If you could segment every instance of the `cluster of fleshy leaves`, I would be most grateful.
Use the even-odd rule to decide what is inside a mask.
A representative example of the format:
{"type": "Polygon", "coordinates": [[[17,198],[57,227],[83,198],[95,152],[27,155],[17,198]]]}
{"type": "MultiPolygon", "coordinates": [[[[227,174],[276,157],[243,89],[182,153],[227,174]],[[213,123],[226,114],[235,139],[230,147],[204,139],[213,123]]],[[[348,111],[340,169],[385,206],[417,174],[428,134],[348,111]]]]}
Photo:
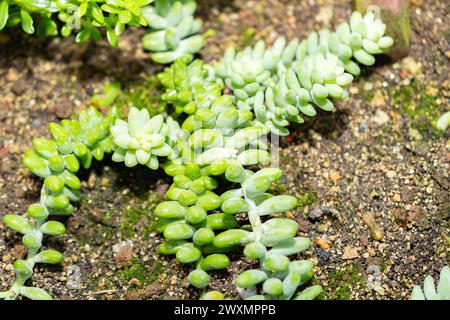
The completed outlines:
{"type": "MultiPolygon", "coordinates": [[[[90,167],[92,158],[101,159],[104,152],[114,152],[112,159],[129,167],[140,164],[156,170],[160,165],[174,181],[165,195],[166,200],[158,205],[154,212],[158,219],[157,230],[163,233],[165,240],[157,250],[162,254],[175,255],[178,262],[194,266],[188,277],[189,284],[204,290],[201,299],[224,299],[223,293],[206,290],[210,281],[209,271],[227,268],[231,264],[227,254],[243,247],[244,256],[260,261],[260,268],[245,271],[235,280],[240,297],[247,299],[312,299],[322,292],[321,286],[311,286],[297,294],[297,290],[311,279],[313,264],[308,260],[290,260],[288,256],[293,256],[309,248],[311,244],[309,239],[297,236],[298,225],[294,220],[282,217],[270,218],[274,214],[280,216],[297,205],[296,197],[286,195],[272,195],[268,191],[272,183],[281,177],[281,169],[265,168],[254,172],[244,167],[271,163],[266,134],[271,131],[280,135],[287,134],[286,127],[289,122],[303,122],[300,113],[311,116],[315,114],[313,104],[328,111],[334,109],[330,98],[344,99],[347,95],[344,88],[359,72],[352,59],[367,65],[372,64],[371,56],[390,46],[391,39],[384,36],[384,25],[369,12],[363,17],[356,13],[352,14],[351,23],[341,25],[335,33],[326,32],[314,33],[303,42],[293,40],[288,44],[281,38],[268,50],[262,42],[237,54],[233,50],[227,51],[224,58],[215,68],[176,51],[175,44],[181,44],[183,40],[176,33],[182,29],[179,25],[194,26],[198,23],[187,17],[193,12],[191,0],[181,5],[168,0],[146,13],[160,29],[148,38],[167,55],[160,58],[165,62],[177,57],[175,62],[157,77],[166,88],[161,100],[187,116],[181,124],[166,115],[150,117],[147,111],[131,108],[127,120],[115,119],[114,115],[103,120],[95,111],[89,111],[77,122],[66,120],[60,125],[50,125],[55,141],[39,140],[35,144],[36,150],[26,155],[25,163],[34,173],[46,179],[43,187],[46,191],[42,206],[61,204],[56,209],[71,213],[70,200],[76,200],[77,190],[72,173],[79,169],[71,166],[71,158],[85,167],[90,167]],[[221,189],[232,188],[219,195],[216,191],[221,181],[221,189]],[[225,95],[223,91],[226,85],[234,95],[225,95]],[[243,217],[238,223],[237,214],[243,217]],[[54,155],[63,159],[55,161],[54,155]]],[[[9,225],[16,230],[36,234],[23,226],[17,227],[14,223],[18,218],[5,218],[13,221],[9,225]]],[[[7,291],[8,297],[14,298],[21,290],[7,291]]],[[[18,279],[24,283],[26,279],[19,274],[18,279]]],[[[117,93],[117,89],[113,87],[112,99],[117,93]]],[[[183,30],[183,36],[189,36],[190,32],[183,30]]],[[[34,228],[42,228],[38,221],[34,228]]]]}
{"type": "Polygon", "coordinates": [[[202,24],[200,20],[193,17],[196,6],[195,1],[172,0],[19,0],[0,0],[0,31],[6,27],[13,27],[20,25],[23,31],[29,34],[37,33],[38,37],[55,36],[59,34],[65,37],[76,34],[75,41],[80,43],[90,40],[101,40],[102,32],[106,33],[107,40],[115,48],[118,44],[118,38],[124,31],[126,27],[149,27],[150,31],[143,39],[143,44],[145,48],[156,53],[152,56],[154,61],[161,63],[169,63],[182,56],[195,54],[204,46],[204,36],[198,34],[202,24]]]}
{"type": "Polygon", "coordinates": [[[415,286],[411,294],[411,300],[450,300],[450,269],[448,266],[444,266],[441,271],[439,280],[436,289],[433,278],[429,275],[424,279],[423,289],[418,285],[415,286]]]}
{"type": "Polygon", "coordinates": [[[183,56],[191,56],[199,51],[204,46],[204,36],[199,34],[202,25],[202,21],[193,17],[196,7],[196,2],[193,0],[180,1],[166,0],[155,1],[155,6],[147,6],[142,10],[142,14],[151,29],[151,31],[144,36],[142,40],[144,48],[156,53],[152,54],[152,59],[156,62],[164,64],[170,63],[183,56]]]}
{"type": "Polygon", "coordinates": [[[11,300],[21,295],[31,299],[52,299],[50,294],[39,288],[26,286],[26,281],[32,276],[34,267],[36,263],[56,264],[62,261],[63,257],[61,253],[53,249],[42,250],[42,243],[45,235],[60,236],[65,233],[65,227],[61,222],[50,220],[51,216],[61,215],[66,216],[71,215],[74,211],[72,203],[80,200],[80,181],[76,175],[81,166],[89,169],[93,159],[102,160],[105,153],[110,153],[114,147],[110,133],[110,126],[116,118],[116,109],[111,109],[107,116],[103,116],[97,109],[90,107],[80,113],[77,119],[61,121],[61,124],[53,122],[49,124],[52,139],[35,138],[33,142],[33,149],[25,152],[23,163],[31,172],[44,180],[39,203],[30,204],[27,210],[27,215],[8,214],[4,216],[3,221],[7,226],[23,235],[22,243],[28,250],[26,259],[15,261],[14,268],[16,279],[8,291],[0,292],[0,298],[11,300]]]}
{"type": "Polygon", "coordinates": [[[358,12],[353,12],[349,23],[341,23],[335,32],[325,29],[318,33],[314,32],[301,42],[295,39],[286,44],[285,38],[278,38],[270,48],[266,48],[264,42],[260,41],[252,47],[248,47],[237,53],[234,48],[228,49],[223,58],[215,67],[218,76],[223,79],[226,86],[231,89],[240,109],[253,110],[255,117],[255,122],[266,130],[282,136],[290,134],[287,128],[289,123],[304,123],[303,117],[315,117],[317,107],[326,111],[334,111],[334,106],[331,100],[344,100],[348,95],[345,89],[361,71],[358,63],[368,66],[375,63],[374,55],[382,53],[393,44],[392,38],[384,35],[385,26],[373,11],[369,11],[363,16],[358,12]]]}

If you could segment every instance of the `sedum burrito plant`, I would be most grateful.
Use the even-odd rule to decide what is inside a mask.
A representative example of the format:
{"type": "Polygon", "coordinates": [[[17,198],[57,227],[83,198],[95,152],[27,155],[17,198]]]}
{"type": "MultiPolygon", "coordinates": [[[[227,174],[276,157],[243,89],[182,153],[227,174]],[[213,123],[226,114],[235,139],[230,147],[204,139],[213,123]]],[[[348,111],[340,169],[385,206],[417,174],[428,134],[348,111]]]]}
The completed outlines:
{"type": "Polygon", "coordinates": [[[423,289],[419,286],[415,286],[411,294],[411,300],[450,300],[450,269],[447,265],[441,270],[438,284],[436,288],[432,277],[428,275],[424,280],[423,289]]]}
{"type": "MultiPolygon", "coordinates": [[[[155,0],[151,7],[144,7],[141,12],[149,26],[156,30],[145,36],[144,42],[149,49],[157,51],[153,59],[163,63],[176,61],[157,76],[165,89],[161,101],[174,109],[177,121],[165,114],[151,117],[146,109],[131,108],[127,119],[117,119],[114,109],[104,118],[95,108],[84,111],[77,120],[66,120],[49,125],[54,140],[35,139],[33,149],[25,154],[24,164],[35,174],[45,179],[40,203],[30,206],[27,217],[6,214],[4,221],[10,227],[24,235],[23,242],[29,249],[28,259],[16,261],[15,268],[18,277],[10,290],[0,293],[1,298],[14,299],[20,294],[30,298],[51,298],[40,289],[27,287],[25,283],[31,276],[34,264],[38,262],[56,263],[62,260],[61,254],[54,251],[41,251],[43,234],[60,235],[65,231],[62,224],[46,220],[53,214],[71,214],[74,209],[70,202],[79,200],[80,183],[75,174],[81,165],[88,169],[93,159],[101,160],[105,153],[113,152],[112,159],[129,167],[144,165],[153,170],[162,167],[167,175],[173,177],[173,182],[165,194],[165,199],[153,212],[157,219],[157,231],[163,234],[164,240],[158,247],[158,253],[174,256],[178,262],[193,267],[187,278],[190,284],[202,290],[201,299],[225,299],[219,291],[208,291],[211,271],[228,268],[231,262],[228,254],[241,250],[246,257],[259,263],[259,267],[245,271],[236,278],[236,286],[241,299],[314,299],[323,289],[319,286],[305,287],[314,274],[311,260],[299,260],[299,254],[312,246],[309,239],[297,236],[298,223],[282,214],[297,206],[297,199],[289,195],[273,195],[268,191],[272,183],[282,176],[281,170],[269,167],[254,169],[260,165],[269,165],[272,160],[268,151],[267,133],[288,135],[287,125],[291,122],[302,123],[304,116],[313,117],[317,107],[331,112],[334,108],[332,100],[347,98],[345,88],[359,72],[357,62],[366,65],[373,64],[373,55],[381,52],[392,44],[391,38],[384,36],[384,25],[371,11],[364,16],[354,13],[349,24],[341,24],[336,32],[324,31],[312,34],[304,41],[293,40],[288,43],[281,37],[268,49],[262,41],[237,53],[231,48],[215,67],[198,60],[192,61],[192,54],[204,43],[196,34],[201,23],[191,17],[196,7],[192,1],[155,0]],[[226,86],[233,95],[223,94],[226,86]]],[[[119,89],[115,85],[105,99],[110,102],[117,96],[119,89]]],[[[93,14],[92,6],[102,1],[83,1],[87,5],[86,15],[93,14]]],[[[111,6],[120,6],[121,1],[105,1],[111,6]]],[[[135,5],[148,5],[145,0],[135,5]]]]}
{"type": "MultiPolygon", "coordinates": [[[[281,170],[274,168],[265,168],[254,173],[245,169],[240,164],[231,164],[225,172],[225,179],[240,184],[240,188],[230,190],[222,194],[222,211],[227,214],[246,213],[250,224],[249,229],[230,229],[216,235],[213,241],[213,245],[220,248],[227,248],[238,245],[244,245],[244,255],[248,258],[260,261],[261,269],[253,269],[245,271],[236,278],[237,290],[243,299],[291,299],[296,292],[298,287],[308,282],[313,276],[313,263],[308,260],[290,261],[289,257],[310,248],[311,242],[308,238],[296,237],[298,225],[294,220],[287,218],[276,218],[262,219],[292,209],[297,206],[297,199],[289,195],[280,195],[274,196],[267,192],[272,182],[280,178],[282,174],[281,170]],[[257,285],[262,285],[258,290],[257,285]]],[[[321,292],[321,286],[310,288],[301,294],[302,299],[312,299],[321,292]]]]}
{"type": "Polygon", "coordinates": [[[143,37],[142,41],[144,48],[153,52],[152,59],[156,62],[164,64],[170,63],[181,57],[186,55],[190,56],[198,52],[204,45],[204,36],[197,34],[202,26],[201,20],[193,17],[196,7],[195,1],[191,0],[184,1],[176,0],[156,0],[154,6],[147,6],[142,11],[143,16],[152,30],[143,37]]]}
{"type": "Polygon", "coordinates": [[[345,99],[348,95],[345,89],[360,72],[358,64],[373,65],[375,61],[374,55],[382,53],[393,44],[393,39],[385,35],[385,26],[373,11],[369,10],[364,16],[357,12],[352,13],[350,22],[339,25],[335,33],[325,29],[318,33],[314,32],[301,42],[295,39],[286,44],[285,38],[278,38],[270,49],[262,41],[237,53],[233,48],[228,49],[223,58],[215,67],[218,76],[223,79],[226,86],[231,89],[240,109],[253,110],[256,124],[269,131],[282,136],[290,134],[287,128],[289,123],[303,123],[303,116],[312,117],[316,115],[315,106],[329,112],[335,110],[331,99],[340,100],[345,99]]]}
{"type": "Polygon", "coordinates": [[[49,126],[53,139],[44,139],[38,138],[33,141],[33,149],[25,152],[23,164],[33,173],[44,180],[39,202],[29,206],[26,215],[8,214],[4,216],[3,221],[7,226],[23,235],[22,241],[28,252],[26,259],[15,261],[14,268],[16,279],[9,290],[0,293],[0,298],[7,299],[14,299],[20,295],[32,299],[52,299],[51,295],[40,288],[30,287],[25,284],[32,275],[36,263],[56,264],[61,262],[63,258],[62,254],[54,249],[42,250],[44,235],[59,236],[65,234],[65,227],[61,222],[50,220],[53,215],[70,215],[75,211],[71,203],[80,200],[80,182],[76,174],[80,167],[89,168],[93,159],[102,160],[105,153],[111,152],[113,147],[109,128],[117,115],[114,107],[107,116],[102,116],[100,112],[92,107],[80,113],[78,119],[70,120],[63,120],[60,124],[52,122],[49,126]]]}

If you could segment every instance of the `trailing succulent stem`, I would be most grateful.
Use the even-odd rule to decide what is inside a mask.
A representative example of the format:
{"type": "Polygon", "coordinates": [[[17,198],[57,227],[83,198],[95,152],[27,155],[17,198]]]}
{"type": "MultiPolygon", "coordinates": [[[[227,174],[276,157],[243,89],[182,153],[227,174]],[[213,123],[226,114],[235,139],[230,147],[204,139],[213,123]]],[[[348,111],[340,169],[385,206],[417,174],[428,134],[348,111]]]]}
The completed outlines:
{"type": "Polygon", "coordinates": [[[113,148],[109,127],[116,117],[115,108],[105,117],[97,110],[92,107],[80,113],[78,119],[70,120],[63,120],[60,124],[52,122],[49,126],[53,139],[46,139],[38,138],[33,141],[33,149],[25,153],[23,163],[30,171],[44,180],[39,202],[29,206],[27,210],[27,216],[8,214],[4,216],[3,221],[7,226],[23,235],[22,241],[28,252],[26,260],[17,260],[14,264],[16,279],[8,291],[0,293],[0,298],[13,299],[20,295],[32,299],[52,299],[50,294],[39,288],[26,286],[26,282],[32,276],[34,267],[36,263],[56,264],[61,262],[63,258],[62,254],[55,250],[42,250],[42,243],[45,235],[58,236],[65,234],[65,226],[60,222],[49,220],[52,215],[70,215],[75,211],[71,203],[80,200],[80,182],[76,175],[81,166],[89,169],[93,158],[99,161],[103,159],[105,153],[111,152],[113,148]]]}
{"type": "MultiPolygon", "coordinates": [[[[298,292],[313,276],[313,263],[308,260],[295,260],[297,254],[308,249],[312,243],[309,239],[297,236],[298,224],[290,218],[274,217],[297,206],[297,199],[289,195],[273,195],[267,191],[282,174],[281,169],[268,167],[254,171],[246,169],[250,166],[269,165],[272,160],[268,151],[268,133],[287,135],[289,122],[302,123],[303,116],[314,117],[317,107],[329,111],[335,110],[332,100],[347,98],[345,89],[360,72],[358,64],[373,65],[375,55],[392,45],[392,39],[384,34],[385,26],[371,10],[364,16],[353,12],[349,24],[341,24],[334,33],[328,30],[312,34],[304,41],[293,40],[288,43],[281,37],[269,49],[261,42],[238,53],[231,48],[217,65],[210,66],[192,56],[203,44],[203,37],[196,35],[202,23],[192,17],[195,7],[194,1],[155,0],[153,7],[146,6],[152,1],[137,1],[134,8],[115,8],[128,1],[107,1],[99,7],[118,19],[113,24],[121,33],[125,24],[148,24],[153,30],[143,38],[145,48],[158,52],[153,55],[154,60],[163,63],[175,62],[157,76],[165,89],[161,99],[175,110],[175,118],[184,119],[181,123],[164,114],[151,117],[146,109],[131,108],[127,120],[117,119],[114,109],[105,117],[92,108],[81,113],[78,120],[66,120],[49,125],[54,140],[35,139],[33,149],[25,154],[24,164],[34,173],[45,179],[40,203],[30,206],[27,213],[32,220],[16,215],[8,215],[3,219],[8,226],[24,235],[23,241],[29,250],[28,259],[15,262],[17,278],[11,289],[0,294],[0,298],[12,299],[21,294],[30,298],[50,298],[41,289],[25,287],[25,281],[30,278],[35,262],[58,263],[63,256],[54,250],[40,251],[43,234],[58,235],[64,233],[64,226],[46,219],[53,214],[72,214],[73,208],[69,201],[78,201],[80,184],[75,174],[81,165],[88,169],[93,158],[101,160],[105,153],[113,152],[112,160],[133,167],[140,164],[154,170],[161,166],[174,181],[153,213],[158,219],[156,229],[166,238],[157,249],[160,254],[175,255],[177,262],[193,266],[188,278],[190,284],[202,290],[201,299],[225,299],[224,295],[216,291],[207,291],[211,271],[227,268],[231,263],[227,254],[243,247],[244,256],[259,261],[260,268],[245,271],[237,277],[236,284],[240,296],[245,299],[313,299],[322,292],[321,286],[312,286],[298,292]],[[233,95],[223,94],[226,86],[233,95]],[[227,190],[219,195],[217,190],[227,190]]],[[[67,1],[85,7],[79,15],[99,22],[96,9],[102,1],[74,1],[67,1]]],[[[120,91],[118,85],[112,85],[104,100],[96,102],[101,106],[113,101],[120,91]]],[[[5,17],[3,3],[0,17],[5,17]]]]}

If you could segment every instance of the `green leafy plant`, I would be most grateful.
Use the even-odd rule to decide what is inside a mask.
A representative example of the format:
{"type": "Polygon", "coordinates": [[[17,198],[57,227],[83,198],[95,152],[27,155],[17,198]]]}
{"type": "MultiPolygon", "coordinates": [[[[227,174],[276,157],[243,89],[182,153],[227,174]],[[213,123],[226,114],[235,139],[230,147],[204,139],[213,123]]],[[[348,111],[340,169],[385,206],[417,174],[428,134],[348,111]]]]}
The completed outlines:
{"type": "Polygon", "coordinates": [[[286,127],[290,122],[299,123],[305,122],[302,116],[312,117],[316,115],[314,105],[326,111],[334,111],[334,106],[330,99],[345,99],[348,95],[344,88],[352,82],[354,76],[361,74],[358,64],[373,65],[375,61],[374,55],[381,53],[393,44],[392,38],[384,35],[385,26],[373,11],[368,11],[363,18],[359,12],[352,13],[350,22],[339,25],[335,33],[325,29],[318,33],[314,32],[301,42],[295,39],[286,44],[285,38],[278,38],[271,48],[266,48],[264,42],[260,41],[252,47],[248,47],[237,54],[233,48],[228,49],[223,58],[215,67],[218,76],[223,79],[226,86],[231,89],[240,109],[253,110],[256,118],[255,123],[267,131],[283,136],[290,134],[286,127]]]}
{"type": "MultiPolygon", "coordinates": [[[[20,294],[32,298],[50,298],[48,294],[36,289],[27,289],[24,282],[31,277],[34,262],[58,263],[63,258],[59,253],[40,251],[43,234],[63,234],[63,225],[46,222],[49,214],[70,214],[74,211],[70,202],[79,200],[79,180],[74,174],[81,164],[88,169],[93,159],[101,160],[105,153],[113,152],[112,159],[131,167],[141,164],[153,169],[161,167],[173,180],[162,201],[153,212],[157,218],[156,229],[166,239],[158,248],[158,253],[175,256],[177,261],[194,267],[188,277],[189,284],[202,290],[201,299],[225,299],[219,291],[207,291],[211,271],[225,269],[231,264],[228,255],[242,247],[244,256],[260,262],[260,268],[245,271],[236,278],[236,287],[243,299],[312,299],[322,292],[321,286],[310,286],[298,292],[313,276],[313,263],[309,260],[292,260],[288,258],[306,250],[312,245],[309,239],[297,236],[298,223],[281,215],[299,205],[296,197],[288,195],[274,195],[267,191],[282,175],[281,169],[268,167],[249,171],[248,166],[269,165],[272,160],[268,151],[267,133],[286,135],[289,122],[302,122],[301,114],[315,116],[314,106],[330,111],[335,109],[330,99],[344,99],[347,95],[344,89],[360,71],[357,62],[367,65],[373,64],[373,55],[392,45],[392,39],[384,35],[384,24],[370,11],[364,17],[353,12],[350,24],[341,24],[335,33],[328,31],[313,33],[304,41],[293,40],[287,44],[281,37],[267,50],[263,41],[238,53],[230,49],[215,67],[198,60],[192,61],[192,54],[200,40],[193,35],[201,25],[191,17],[196,5],[191,1],[155,1],[155,8],[145,7],[142,12],[149,25],[158,30],[145,37],[149,48],[160,52],[153,57],[162,62],[176,61],[157,76],[166,91],[160,98],[175,110],[175,118],[184,120],[180,123],[165,114],[151,117],[147,109],[130,108],[127,120],[119,119],[114,108],[105,118],[93,108],[81,113],[78,120],[63,120],[60,124],[52,123],[49,128],[55,140],[35,139],[33,150],[26,153],[24,163],[34,173],[44,179],[41,203],[31,206],[28,213],[35,221],[16,215],[5,215],[5,224],[24,235],[24,244],[30,248],[28,259],[15,265],[17,278],[11,289],[0,294],[2,298],[14,299],[20,294]],[[233,95],[223,94],[226,86],[233,95]]],[[[120,93],[120,85],[111,85],[103,98],[95,97],[95,103],[103,107],[112,102],[120,93]]],[[[108,5],[119,6],[122,2],[114,1],[108,5]]],[[[145,1],[136,4],[149,4],[145,1]]]]}
{"type": "Polygon", "coordinates": [[[441,270],[438,284],[436,288],[432,277],[428,275],[424,280],[423,289],[418,285],[414,287],[411,296],[411,300],[450,300],[450,269],[447,265],[441,270]]]}
{"type": "Polygon", "coordinates": [[[75,211],[71,203],[80,200],[80,182],[76,174],[81,165],[85,168],[90,168],[93,159],[102,160],[105,153],[111,152],[113,145],[110,135],[109,127],[116,117],[114,107],[106,117],[102,116],[100,112],[92,107],[80,113],[78,119],[70,120],[63,120],[60,124],[52,122],[49,126],[53,139],[36,138],[33,142],[34,149],[25,152],[23,163],[34,174],[44,179],[44,184],[42,188],[40,202],[30,205],[27,210],[27,216],[8,214],[4,216],[3,221],[7,226],[23,235],[22,242],[28,250],[27,258],[23,260],[17,260],[14,264],[16,279],[9,290],[5,292],[0,292],[0,298],[11,300],[21,295],[31,299],[52,299],[51,295],[39,288],[26,286],[26,281],[32,276],[34,267],[36,263],[56,264],[61,262],[63,258],[62,254],[55,250],[41,250],[44,235],[61,236],[66,232],[63,224],[56,221],[48,220],[51,216],[60,215],[69,216],[75,211]]]}
{"type": "Polygon", "coordinates": [[[117,47],[119,37],[126,27],[150,27],[151,31],[143,38],[143,44],[146,49],[156,52],[153,56],[153,60],[159,63],[169,63],[182,56],[186,55],[190,56],[198,52],[204,46],[204,36],[197,34],[202,26],[201,20],[193,18],[196,7],[195,1],[149,0],[13,0],[0,0],[0,31],[6,27],[14,27],[20,24],[23,31],[29,34],[37,33],[38,37],[55,36],[59,34],[66,37],[76,33],[75,42],[80,43],[90,40],[101,40],[103,30],[111,46],[117,47]],[[59,24],[63,25],[59,29],[59,24]]]}
{"type": "Polygon", "coordinates": [[[155,2],[155,6],[149,6],[142,10],[143,15],[148,24],[153,30],[145,35],[142,40],[144,48],[150,51],[157,52],[152,55],[152,59],[157,62],[163,64],[170,63],[185,55],[192,55],[199,51],[204,45],[204,37],[197,34],[202,26],[201,20],[193,17],[196,7],[195,1],[191,0],[183,1],[161,0],[155,2]]]}

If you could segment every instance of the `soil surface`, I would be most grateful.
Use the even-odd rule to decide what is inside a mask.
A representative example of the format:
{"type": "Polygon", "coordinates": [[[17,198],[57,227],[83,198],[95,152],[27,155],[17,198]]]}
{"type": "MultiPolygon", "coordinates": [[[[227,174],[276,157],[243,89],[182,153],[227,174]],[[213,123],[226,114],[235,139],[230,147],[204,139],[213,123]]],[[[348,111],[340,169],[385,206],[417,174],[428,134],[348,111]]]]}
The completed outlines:
{"type": "MultiPolygon", "coordinates": [[[[433,126],[439,115],[449,109],[450,12],[446,1],[411,1],[412,44],[410,57],[397,62],[383,61],[363,73],[349,88],[350,98],[337,104],[337,112],[320,114],[306,124],[292,128],[293,135],[281,140],[280,163],[285,175],[273,188],[274,192],[284,192],[298,196],[302,205],[289,214],[300,223],[300,234],[312,238],[315,245],[304,255],[316,263],[314,282],[324,285],[323,299],[407,299],[414,284],[421,284],[428,273],[437,278],[439,270],[449,262],[450,226],[450,142],[448,133],[439,133],[433,126]]],[[[153,211],[171,181],[163,172],[152,172],[143,168],[129,169],[107,160],[82,173],[82,198],[73,217],[62,219],[67,227],[67,235],[45,239],[45,247],[58,249],[64,253],[64,263],[59,266],[37,266],[30,283],[46,290],[59,299],[196,299],[199,293],[187,285],[188,268],[179,264],[173,258],[157,255],[156,248],[163,238],[154,231],[153,211]]],[[[48,124],[70,116],[83,108],[106,82],[121,81],[129,97],[154,105],[161,90],[154,80],[154,73],[162,68],[151,63],[139,43],[143,30],[127,30],[116,50],[104,42],[76,45],[72,39],[55,38],[41,41],[10,30],[0,36],[0,217],[7,213],[23,214],[27,206],[38,199],[42,181],[34,177],[21,163],[23,153],[30,148],[34,137],[48,137],[48,124]]],[[[205,20],[205,30],[212,27],[216,32],[201,52],[201,57],[209,62],[219,59],[227,46],[234,45],[241,47],[265,38],[270,44],[278,35],[303,38],[311,31],[346,21],[351,11],[351,1],[338,0],[302,1],[265,0],[255,1],[202,1],[197,13],[205,20]]],[[[27,254],[18,235],[0,222],[0,291],[7,289],[14,279],[12,263],[27,254]]],[[[211,288],[235,297],[234,280],[239,272],[252,264],[237,253],[226,271],[214,273],[211,288]]]]}

